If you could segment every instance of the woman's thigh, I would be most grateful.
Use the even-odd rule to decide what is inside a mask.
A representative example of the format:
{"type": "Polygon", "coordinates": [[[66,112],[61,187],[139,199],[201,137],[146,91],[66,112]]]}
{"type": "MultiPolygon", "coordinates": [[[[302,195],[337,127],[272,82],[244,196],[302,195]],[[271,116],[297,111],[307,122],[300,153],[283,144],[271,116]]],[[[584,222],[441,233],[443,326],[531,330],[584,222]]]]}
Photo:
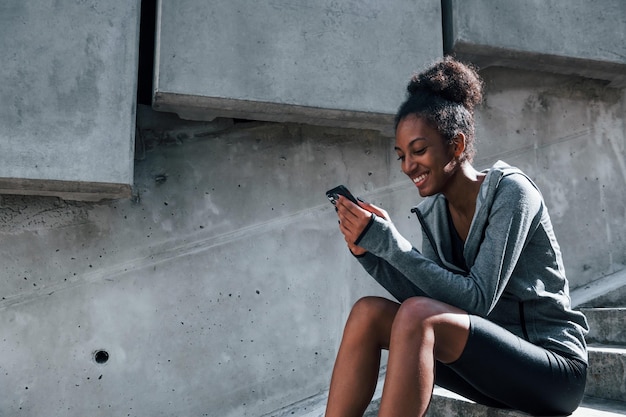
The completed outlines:
{"type": "Polygon", "coordinates": [[[438,364],[436,378],[437,385],[447,388],[480,403],[491,406],[507,408],[513,408],[537,415],[559,415],[568,414],[576,409],[583,395],[586,379],[586,366],[581,362],[565,358],[555,353],[534,345],[487,320],[476,316],[470,316],[471,323],[470,335],[463,353],[457,361],[448,365],[438,364]]]}

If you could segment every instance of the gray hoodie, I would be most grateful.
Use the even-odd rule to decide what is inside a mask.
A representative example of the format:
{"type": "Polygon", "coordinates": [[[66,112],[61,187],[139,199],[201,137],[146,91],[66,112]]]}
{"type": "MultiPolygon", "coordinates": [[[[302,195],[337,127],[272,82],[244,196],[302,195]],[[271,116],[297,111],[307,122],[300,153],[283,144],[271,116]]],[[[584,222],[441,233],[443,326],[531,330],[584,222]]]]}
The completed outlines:
{"type": "Polygon", "coordinates": [[[478,195],[474,217],[463,250],[467,271],[452,263],[452,243],[446,199],[441,193],[427,198],[413,209],[421,223],[423,235],[423,245],[421,253],[398,232],[393,223],[376,215],[359,238],[358,244],[369,252],[358,258],[365,269],[399,301],[414,296],[427,296],[460,308],[472,314],[487,318],[532,343],[587,363],[587,354],[584,336],[588,330],[587,320],[581,312],[571,310],[568,285],[559,248],[543,198],[535,184],[518,169],[499,161],[489,170],[478,195]]]}

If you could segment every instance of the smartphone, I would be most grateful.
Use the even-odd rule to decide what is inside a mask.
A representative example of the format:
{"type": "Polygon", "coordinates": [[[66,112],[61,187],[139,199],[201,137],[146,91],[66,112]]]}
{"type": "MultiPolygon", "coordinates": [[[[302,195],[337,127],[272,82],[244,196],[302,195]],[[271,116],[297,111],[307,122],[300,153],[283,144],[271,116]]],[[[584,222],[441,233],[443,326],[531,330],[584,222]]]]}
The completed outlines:
{"type": "Polygon", "coordinates": [[[354,203],[358,205],[357,199],[353,195],[344,185],[340,185],[336,187],[327,191],[326,194],[327,197],[334,206],[335,206],[340,194],[347,198],[354,203]]]}

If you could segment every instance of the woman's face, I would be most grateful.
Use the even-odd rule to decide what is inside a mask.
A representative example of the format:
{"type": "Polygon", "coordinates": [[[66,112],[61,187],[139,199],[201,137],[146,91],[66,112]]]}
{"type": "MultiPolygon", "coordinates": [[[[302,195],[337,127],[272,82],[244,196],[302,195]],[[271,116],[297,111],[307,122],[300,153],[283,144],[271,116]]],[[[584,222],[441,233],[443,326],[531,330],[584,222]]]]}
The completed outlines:
{"type": "Polygon", "coordinates": [[[402,170],[414,183],[422,197],[430,196],[445,191],[449,180],[456,171],[458,164],[454,155],[454,145],[446,144],[442,136],[438,131],[427,124],[424,120],[413,115],[409,115],[400,121],[396,130],[396,140],[395,147],[402,170]]]}

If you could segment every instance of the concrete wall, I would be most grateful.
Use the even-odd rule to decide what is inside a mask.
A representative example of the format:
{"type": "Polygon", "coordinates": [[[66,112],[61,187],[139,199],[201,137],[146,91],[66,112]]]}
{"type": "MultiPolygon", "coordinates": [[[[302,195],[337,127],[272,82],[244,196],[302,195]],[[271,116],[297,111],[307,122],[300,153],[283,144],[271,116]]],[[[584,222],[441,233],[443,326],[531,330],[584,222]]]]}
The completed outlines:
{"type": "MultiPolygon", "coordinates": [[[[52,197],[0,196],[0,380],[0,416],[261,416],[326,390],[343,324],[353,302],[364,294],[384,294],[350,257],[337,230],[336,217],[323,191],[342,182],[357,194],[387,209],[403,233],[419,248],[421,244],[417,222],[408,209],[420,200],[411,184],[401,173],[392,148],[394,139],[377,130],[314,126],[309,124],[255,122],[239,123],[221,117],[211,122],[184,121],[173,115],[139,107],[133,198],[96,202],[74,202],[52,197]]],[[[544,193],[562,249],[572,288],[583,291],[590,282],[624,269],[626,264],[625,199],[626,186],[625,135],[626,92],[600,80],[493,66],[483,71],[487,90],[485,105],[478,114],[478,168],[485,168],[499,158],[518,166],[535,179],[544,193]]],[[[367,83],[386,92],[403,88],[408,74],[423,65],[390,61],[388,74],[374,77],[367,83]]],[[[24,130],[77,133],[80,129],[64,120],[36,119],[38,107],[23,107],[24,130]]],[[[310,16],[327,20],[334,34],[342,34],[332,19],[342,20],[330,3],[310,16]]],[[[75,6],[102,12],[109,7],[134,15],[127,5],[66,2],[65,7],[75,6]]],[[[15,3],[0,9],[15,16],[30,16],[28,6],[15,3]]],[[[46,98],[65,92],[65,84],[40,84],[46,98]]],[[[55,60],[44,51],[40,61],[33,50],[19,60],[46,63],[55,60]]],[[[85,132],[115,130],[117,123],[94,126],[85,122],[85,132]]],[[[111,86],[130,85],[130,79],[101,75],[111,86]]],[[[182,60],[177,68],[186,75],[202,68],[182,60]]],[[[105,34],[118,33],[114,20],[105,20],[105,34]]],[[[80,27],[87,22],[66,20],[65,13],[54,18],[80,27]]],[[[382,101],[392,113],[397,103],[389,96],[382,101]]],[[[120,109],[123,126],[135,111],[120,109]]],[[[180,2],[181,10],[189,16],[191,3],[180,2]]],[[[103,149],[86,147],[90,156],[103,149]]],[[[25,102],[33,97],[12,94],[25,102]]],[[[68,152],[86,150],[77,145],[68,152]]],[[[215,11],[228,10],[218,4],[215,11]]]]}
{"type": "MultiPolygon", "coordinates": [[[[141,149],[136,166],[134,199],[97,203],[77,203],[42,197],[3,196],[0,202],[0,221],[2,292],[0,323],[1,414],[37,416],[260,416],[326,390],[343,323],[352,303],[364,294],[383,294],[346,251],[324,191],[339,182],[349,185],[355,193],[388,209],[400,228],[417,246],[421,245],[418,226],[408,208],[419,200],[413,186],[402,176],[392,149],[393,140],[373,131],[252,122],[235,124],[223,118],[212,123],[184,122],[174,116],[140,109],[141,149]],[[97,351],[107,351],[108,362],[97,363],[97,351]]],[[[578,289],[590,281],[624,268],[626,263],[624,137],[625,93],[595,81],[578,78],[495,68],[483,72],[489,93],[479,116],[477,167],[483,168],[500,158],[519,166],[534,177],[544,192],[559,237],[572,286],[578,289]]]]}
{"type": "Polygon", "coordinates": [[[0,6],[0,54],[2,61],[0,68],[0,126],[0,193],[46,194],[81,199],[119,198],[129,196],[133,178],[133,156],[139,16],[139,1],[114,0],[105,2],[60,0],[53,3],[38,1],[4,0],[0,6]]]}
{"type": "Polygon", "coordinates": [[[389,179],[389,140],[371,132],[330,130],[294,125],[239,125],[213,135],[212,131],[229,125],[194,125],[177,131],[172,124],[165,133],[151,127],[145,130],[146,157],[136,165],[136,199],[101,204],[64,202],[52,198],[2,197],[3,283],[0,326],[0,366],[2,370],[0,415],[93,415],[172,416],[191,415],[227,416],[260,415],[325,389],[343,320],[356,296],[377,290],[364,282],[336,232],[336,217],[323,192],[337,181],[351,183],[356,192],[381,189],[389,179]],[[100,350],[108,351],[109,361],[99,365],[94,354],[100,350]]]}
{"type": "Polygon", "coordinates": [[[562,244],[564,258],[572,287],[581,287],[590,281],[624,268],[626,261],[626,213],[624,209],[626,177],[625,141],[626,123],[624,117],[626,113],[624,90],[607,87],[605,82],[583,78],[493,67],[483,71],[488,92],[485,104],[479,115],[478,165],[487,164],[496,159],[502,159],[521,168],[535,179],[547,201],[552,219],[562,244]]]}

